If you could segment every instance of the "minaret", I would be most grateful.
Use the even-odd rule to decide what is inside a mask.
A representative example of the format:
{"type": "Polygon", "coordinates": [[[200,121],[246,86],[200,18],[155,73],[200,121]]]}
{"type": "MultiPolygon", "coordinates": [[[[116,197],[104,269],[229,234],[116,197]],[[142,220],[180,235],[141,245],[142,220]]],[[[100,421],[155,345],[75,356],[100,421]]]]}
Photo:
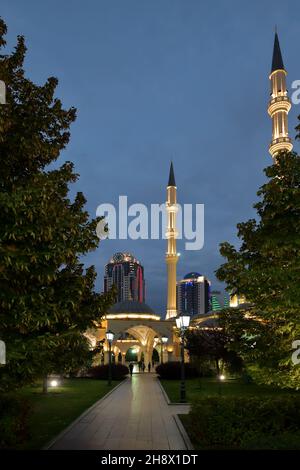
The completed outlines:
{"type": "Polygon", "coordinates": [[[176,214],[178,210],[177,203],[177,190],[174,173],[173,164],[171,161],[168,185],[167,188],[167,200],[166,204],[167,218],[167,233],[166,231],[167,245],[166,259],[167,267],[168,286],[167,301],[167,308],[166,319],[172,318],[177,316],[176,301],[176,267],[178,259],[178,255],[176,249],[176,239],[178,234],[176,230],[176,214]]]}
{"type": "Polygon", "coordinates": [[[293,147],[291,140],[288,134],[288,113],[291,108],[291,103],[287,95],[286,78],[287,73],[284,67],[279,42],[277,31],[275,33],[273,55],[271,72],[269,77],[271,84],[271,97],[268,108],[268,112],[272,120],[272,140],[269,147],[269,151],[273,159],[279,151],[291,151],[293,147]]]}

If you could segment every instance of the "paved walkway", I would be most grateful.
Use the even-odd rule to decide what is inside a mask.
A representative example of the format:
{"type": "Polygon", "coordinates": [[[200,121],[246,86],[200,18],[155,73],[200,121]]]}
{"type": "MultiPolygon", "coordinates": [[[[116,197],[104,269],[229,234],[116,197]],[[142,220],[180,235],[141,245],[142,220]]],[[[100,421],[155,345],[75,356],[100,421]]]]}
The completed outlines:
{"type": "Polygon", "coordinates": [[[51,449],[98,449],[113,450],[117,449],[134,450],[139,449],[146,450],[150,449],[157,450],[161,449],[184,450],[186,446],[177,426],[173,415],[187,413],[189,407],[185,405],[168,405],[155,375],[145,373],[143,374],[134,374],[132,379],[128,379],[109,395],[100,401],[86,414],[81,417],[58,439],[52,444],[51,449]]]}

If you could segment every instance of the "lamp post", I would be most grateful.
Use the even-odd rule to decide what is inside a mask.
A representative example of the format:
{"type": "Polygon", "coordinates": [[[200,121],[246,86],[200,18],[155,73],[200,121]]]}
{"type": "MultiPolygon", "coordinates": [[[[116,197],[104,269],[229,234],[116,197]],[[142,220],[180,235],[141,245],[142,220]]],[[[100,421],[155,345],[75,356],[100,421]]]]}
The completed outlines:
{"type": "Polygon", "coordinates": [[[110,330],[109,329],[106,333],[106,338],[108,342],[109,346],[109,364],[108,379],[108,383],[109,387],[111,385],[112,377],[111,357],[111,348],[112,342],[114,338],[114,333],[110,330]]]}
{"type": "Polygon", "coordinates": [[[225,375],[222,374],[218,376],[218,377],[219,384],[218,391],[221,396],[222,392],[222,384],[225,380],[226,379],[225,375]]]}
{"type": "MultiPolygon", "coordinates": [[[[158,336],[155,336],[154,338],[154,342],[155,346],[158,342],[159,340],[158,336]],[[155,343],[156,343],[156,344],[155,344],[155,343]]],[[[153,346],[154,346],[154,345],[153,344],[153,346]]],[[[154,349],[154,348],[153,347],[153,349],[154,349]]]]}
{"type": "Polygon", "coordinates": [[[184,353],[184,340],[185,332],[189,326],[190,320],[190,316],[186,315],[182,315],[176,318],[176,325],[180,332],[181,344],[181,373],[180,394],[180,402],[185,404],[186,400],[186,393],[185,374],[184,353]]]}
{"type": "Polygon", "coordinates": [[[168,337],[164,336],[162,336],[161,339],[161,362],[163,365],[163,349],[164,345],[168,342],[168,337]]]}

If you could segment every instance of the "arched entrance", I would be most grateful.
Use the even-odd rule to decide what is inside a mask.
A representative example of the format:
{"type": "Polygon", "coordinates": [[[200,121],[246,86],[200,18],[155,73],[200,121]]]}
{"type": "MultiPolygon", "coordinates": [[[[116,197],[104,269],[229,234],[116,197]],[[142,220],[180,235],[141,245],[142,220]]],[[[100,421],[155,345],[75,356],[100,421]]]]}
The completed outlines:
{"type": "Polygon", "coordinates": [[[105,337],[105,332],[110,329],[114,334],[114,339],[112,343],[112,350],[115,355],[115,361],[127,365],[131,362],[139,363],[144,363],[146,371],[148,370],[148,365],[156,365],[162,361],[164,362],[176,360],[179,356],[179,341],[176,334],[174,320],[162,320],[148,308],[135,302],[127,302],[125,306],[123,304],[117,308],[117,304],[113,311],[106,315],[100,326],[98,340],[104,341],[104,357],[105,363],[108,363],[109,355],[109,347],[105,337]],[[163,345],[161,341],[162,336],[168,338],[167,343],[163,345]],[[131,354],[133,350],[136,350],[136,355],[131,354]]]}
{"type": "Polygon", "coordinates": [[[157,365],[160,361],[159,353],[157,349],[155,348],[153,348],[152,359],[152,364],[153,366],[157,365]]]}
{"type": "Polygon", "coordinates": [[[137,349],[134,347],[130,347],[127,351],[125,355],[125,362],[137,362],[138,360],[137,349]]]}

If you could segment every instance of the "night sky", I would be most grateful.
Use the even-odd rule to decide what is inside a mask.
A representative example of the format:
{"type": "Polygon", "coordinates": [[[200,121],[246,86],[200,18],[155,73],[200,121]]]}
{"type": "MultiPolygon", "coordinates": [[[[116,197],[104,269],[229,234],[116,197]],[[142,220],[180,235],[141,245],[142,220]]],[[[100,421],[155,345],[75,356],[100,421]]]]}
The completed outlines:
{"type": "MultiPolygon", "coordinates": [[[[96,0],[76,1],[46,0],[42,1],[1,0],[0,14],[9,26],[8,49],[14,47],[16,34],[25,34],[28,50],[25,67],[29,78],[40,84],[53,75],[59,78],[58,96],[66,107],[75,106],[78,110],[78,118],[72,129],[71,143],[56,164],[62,164],[64,160],[72,160],[80,178],[71,191],[82,191],[87,199],[87,208],[93,217],[99,203],[117,204],[119,195],[128,195],[128,203],[161,203],[165,201],[170,159],[174,162],[179,203],[205,203],[205,244],[201,251],[184,251],[182,242],[177,243],[181,256],[178,266],[178,278],[194,270],[210,277],[214,289],[225,288],[215,279],[214,272],[222,262],[218,247],[219,243],[226,240],[236,244],[236,224],[254,216],[253,205],[258,187],[264,182],[263,168],[272,162],[267,150],[271,135],[271,121],[266,113],[269,96],[269,74],[271,63],[275,23],[277,25],[289,90],[292,81],[300,79],[299,50],[300,6],[299,0],[284,2],[277,0],[258,1],[142,0],[96,0]]],[[[147,303],[159,313],[165,312],[166,292],[165,241],[145,240],[104,240],[96,251],[84,259],[86,263],[95,265],[98,273],[97,290],[103,289],[103,267],[115,251],[131,251],[145,267],[147,303]]],[[[293,107],[289,115],[289,134],[293,137],[300,105],[293,107]]]]}

